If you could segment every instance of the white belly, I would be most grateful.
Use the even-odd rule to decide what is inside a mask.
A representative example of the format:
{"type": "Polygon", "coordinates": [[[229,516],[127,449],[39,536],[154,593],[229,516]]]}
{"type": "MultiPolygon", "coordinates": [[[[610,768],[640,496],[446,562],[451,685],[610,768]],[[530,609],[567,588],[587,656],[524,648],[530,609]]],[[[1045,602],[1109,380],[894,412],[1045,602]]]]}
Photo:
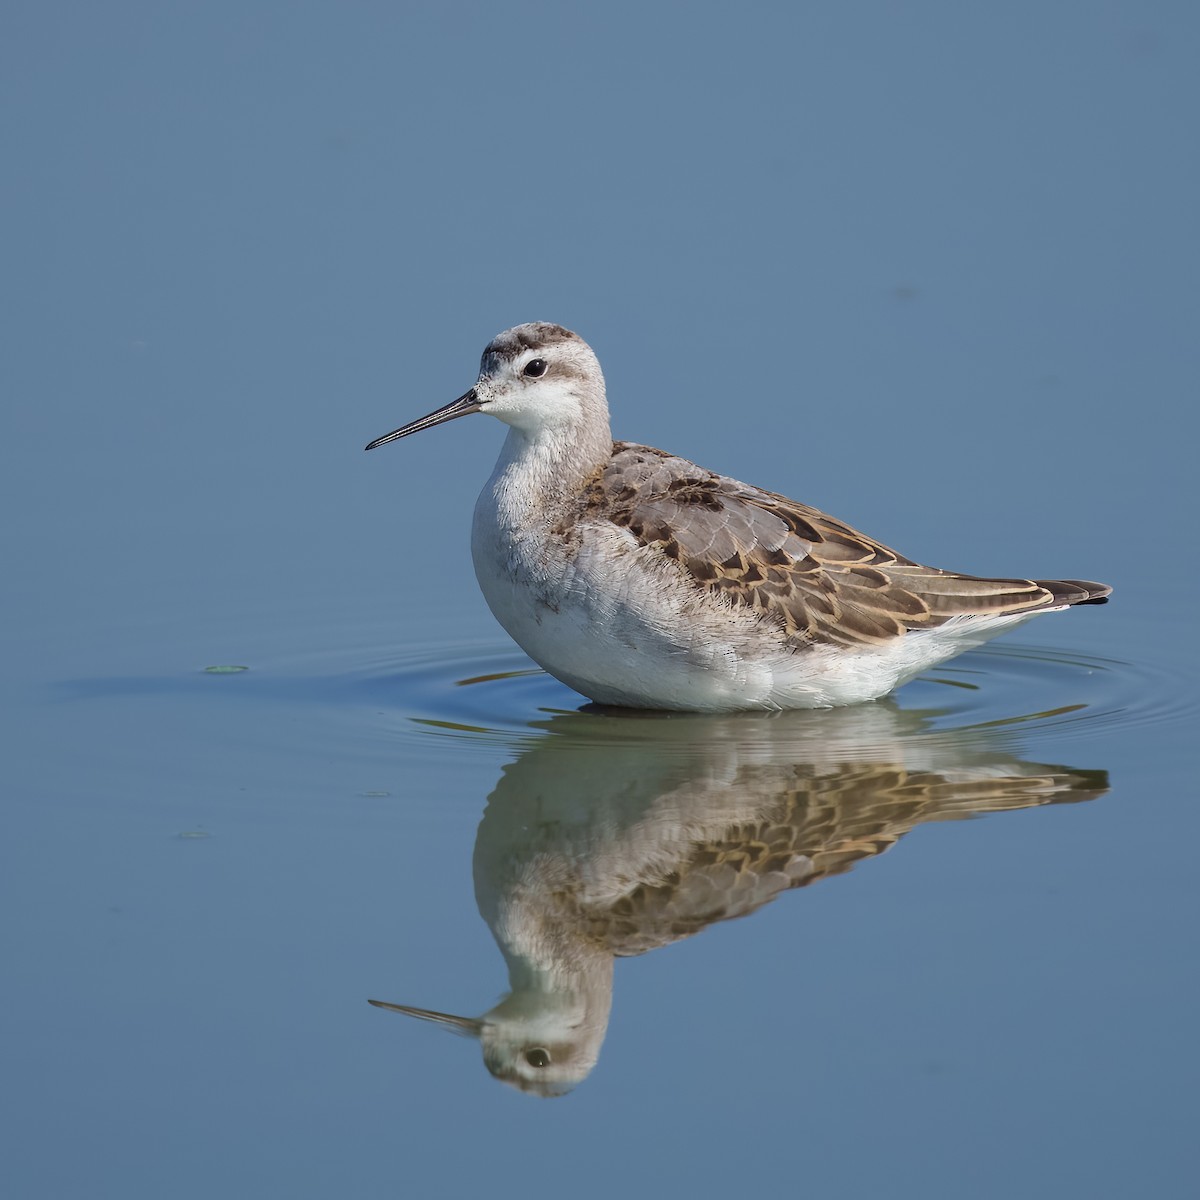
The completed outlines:
{"type": "Polygon", "coordinates": [[[630,535],[614,526],[597,524],[579,529],[580,540],[569,553],[554,539],[522,537],[498,526],[495,505],[486,491],[475,517],[472,546],[478,583],[495,617],[522,649],[545,670],[595,702],[632,707],[698,711],[837,707],[877,698],[932,666],[1021,622],[1025,617],[973,618],[910,634],[883,646],[856,650],[822,647],[796,649],[771,621],[743,608],[734,608],[693,582],[652,548],[639,546],[630,535]]]}
{"type": "Polygon", "coordinates": [[[498,553],[500,543],[477,520],[473,548],[474,565],[481,590],[496,619],[529,656],[551,674],[595,702],[625,706],[695,710],[737,707],[730,699],[739,695],[755,708],[770,690],[769,674],[753,664],[740,663],[715,639],[696,638],[675,596],[659,597],[652,606],[640,603],[637,584],[645,581],[645,568],[627,561],[632,554],[617,529],[609,569],[599,573],[594,554],[531,563],[525,554],[498,553]]]}

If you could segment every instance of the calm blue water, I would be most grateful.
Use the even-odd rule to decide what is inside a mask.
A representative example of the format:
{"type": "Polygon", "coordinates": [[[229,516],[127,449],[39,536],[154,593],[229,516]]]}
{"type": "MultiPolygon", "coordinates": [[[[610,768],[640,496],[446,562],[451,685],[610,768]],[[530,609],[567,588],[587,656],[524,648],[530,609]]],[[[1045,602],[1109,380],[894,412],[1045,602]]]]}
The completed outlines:
{"type": "Polygon", "coordinates": [[[125,4],[14,8],[0,54],[10,182],[0,482],[4,490],[3,1017],[3,1191],[22,1197],[727,1195],[753,1187],[845,1197],[1184,1196],[1193,1192],[1198,814],[1191,758],[1200,694],[1192,619],[1196,344],[1196,12],[1170,3],[965,10],[958,5],[640,9],[125,4]],[[1040,620],[873,705],[840,712],[700,719],[596,711],[527,662],[494,625],[474,585],[467,547],[470,512],[503,430],[480,416],[364,457],[365,442],[463,392],[492,333],[535,317],[577,327],[605,364],[616,431],[824,507],[921,560],[973,572],[1096,577],[1116,586],[1113,603],[1040,620]],[[368,999],[462,1017],[480,1039],[367,1005],[368,999]]]}

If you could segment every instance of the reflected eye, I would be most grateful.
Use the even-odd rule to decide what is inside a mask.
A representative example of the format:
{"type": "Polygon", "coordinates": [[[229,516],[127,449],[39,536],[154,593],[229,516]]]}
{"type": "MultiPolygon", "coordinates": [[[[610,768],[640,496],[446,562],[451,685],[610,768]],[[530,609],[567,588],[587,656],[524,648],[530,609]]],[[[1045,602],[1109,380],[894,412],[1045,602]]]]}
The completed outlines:
{"type": "Polygon", "coordinates": [[[528,363],[524,369],[523,374],[528,377],[537,378],[543,376],[549,367],[545,360],[539,358],[535,358],[528,363]]]}
{"type": "Polygon", "coordinates": [[[531,1067],[538,1068],[542,1068],[549,1065],[551,1061],[550,1053],[541,1047],[528,1050],[525,1054],[525,1060],[531,1067]]]}

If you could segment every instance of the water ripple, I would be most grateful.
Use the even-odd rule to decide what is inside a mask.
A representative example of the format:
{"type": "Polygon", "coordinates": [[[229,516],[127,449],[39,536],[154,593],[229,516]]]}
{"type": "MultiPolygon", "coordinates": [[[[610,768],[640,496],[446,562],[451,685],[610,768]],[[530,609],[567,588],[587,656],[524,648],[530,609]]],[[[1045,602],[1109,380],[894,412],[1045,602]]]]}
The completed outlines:
{"type": "MultiPolygon", "coordinates": [[[[564,729],[595,737],[600,723],[606,737],[637,738],[652,736],[674,741],[666,726],[686,721],[693,735],[706,722],[740,722],[746,736],[753,736],[754,722],[786,722],[801,740],[853,727],[869,742],[874,710],[889,712],[888,742],[896,735],[898,719],[906,737],[959,741],[1018,735],[1024,744],[1053,736],[1055,744],[1103,736],[1113,728],[1195,719],[1196,695],[1182,678],[1163,668],[1057,649],[1014,644],[985,647],[964,655],[906,686],[892,698],[838,712],[860,714],[840,717],[820,712],[737,714],[719,718],[606,709],[592,705],[536,667],[517,648],[497,642],[429,644],[418,652],[360,665],[352,672],[351,692],[376,706],[406,741],[438,738],[516,746],[564,729]],[[568,713],[575,717],[573,725],[562,723],[568,713]]],[[[776,725],[769,736],[777,741],[781,731],[776,725]]]]}

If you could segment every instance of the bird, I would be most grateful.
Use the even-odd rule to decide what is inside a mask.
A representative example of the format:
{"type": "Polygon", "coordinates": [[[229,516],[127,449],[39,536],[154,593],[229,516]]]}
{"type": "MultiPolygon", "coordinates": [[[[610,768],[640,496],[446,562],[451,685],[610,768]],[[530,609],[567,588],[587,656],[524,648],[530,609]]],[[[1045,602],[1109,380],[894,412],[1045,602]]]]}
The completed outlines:
{"type": "Polygon", "coordinates": [[[509,426],[502,450],[474,508],[471,544],[476,579],[495,618],[526,654],[551,675],[597,705],[697,712],[832,708],[878,699],[932,667],[1039,614],[1106,600],[1112,587],[1084,580],[985,578],[921,565],[816,508],[723,475],[657,448],[612,439],[604,378],[596,353],[579,335],[557,324],[535,321],[504,330],[484,347],[476,384],[450,403],[367,444],[367,451],[469,414],[486,413],[509,426]]]}
{"type": "MultiPolygon", "coordinates": [[[[505,766],[490,796],[476,835],[472,872],[477,905],[508,967],[509,992],[479,1017],[373,999],[369,1003],[478,1040],[486,1068],[495,1079],[527,1093],[559,1097],[590,1076],[600,1056],[613,1008],[614,959],[635,957],[700,933],[715,923],[748,916],[786,893],[838,875],[888,850],[917,826],[1045,805],[1094,800],[1108,791],[1106,772],[1024,761],[997,725],[968,727],[934,737],[935,717],[885,701],[819,712],[781,713],[760,721],[752,714],[690,715],[559,713],[532,725],[542,733],[505,766]]],[[[781,933],[780,955],[796,956],[796,942],[781,933]]],[[[729,942],[724,965],[740,960],[729,942]]]]}

